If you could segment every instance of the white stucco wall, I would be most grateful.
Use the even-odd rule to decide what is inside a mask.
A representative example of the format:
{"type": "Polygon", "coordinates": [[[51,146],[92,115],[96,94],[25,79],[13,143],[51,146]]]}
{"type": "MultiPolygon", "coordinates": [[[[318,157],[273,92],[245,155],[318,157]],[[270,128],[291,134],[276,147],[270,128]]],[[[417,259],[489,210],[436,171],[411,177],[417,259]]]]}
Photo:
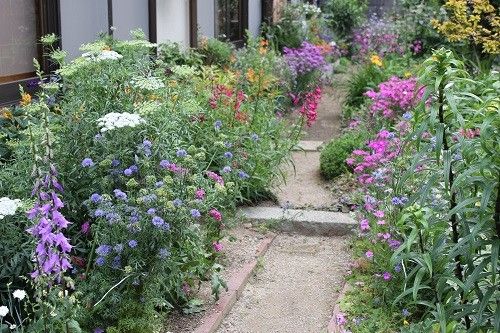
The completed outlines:
{"type": "Polygon", "coordinates": [[[189,0],[157,0],[157,42],[160,43],[168,41],[177,42],[186,47],[189,46],[189,0]]]}
{"type": "Polygon", "coordinates": [[[68,59],[73,59],[81,54],[79,48],[81,44],[90,42],[96,39],[99,33],[108,31],[108,18],[107,1],[97,0],[88,0],[84,1],[74,0],[60,0],[61,22],[61,37],[62,49],[68,52],[68,59]]]}
{"type": "Polygon", "coordinates": [[[197,0],[197,12],[198,36],[215,37],[215,4],[214,0],[197,0]]]}
{"type": "Polygon", "coordinates": [[[130,39],[130,31],[139,28],[143,30],[147,38],[149,35],[149,15],[148,0],[113,0],[113,26],[117,29],[113,32],[113,36],[118,39],[130,39]]]}
{"type": "Polygon", "coordinates": [[[248,30],[255,36],[259,35],[260,31],[260,27],[262,20],[261,13],[262,15],[262,7],[261,0],[249,0],[248,9],[248,18],[249,22],[248,30]]]}

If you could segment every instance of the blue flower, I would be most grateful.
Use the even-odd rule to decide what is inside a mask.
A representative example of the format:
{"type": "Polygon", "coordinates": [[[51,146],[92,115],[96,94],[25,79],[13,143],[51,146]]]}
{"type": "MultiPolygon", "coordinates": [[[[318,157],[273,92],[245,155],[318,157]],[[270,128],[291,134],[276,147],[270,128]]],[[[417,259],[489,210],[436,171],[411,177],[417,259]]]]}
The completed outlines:
{"type": "Polygon", "coordinates": [[[232,153],[228,151],[229,152],[225,152],[224,155],[225,158],[229,159],[233,158],[233,154],[232,153]]]}
{"type": "Polygon", "coordinates": [[[114,192],[115,197],[121,200],[127,200],[127,196],[126,193],[125,193],[119,189],[116,189],[112,192],[114,192]]]}
{"type": "Polygon", "coordinates": [[[243,171],[239,171],[238,173],[238,177],[242,179],[248,179],[250,177],[247,173],[243,171]]]}
{"type": "Polygon", "coordinates": [[[130,248],[135,248],[138,244],[136,240],[129,240],[128,245],[130,248]]]}
{"type": "Polygon", "coordinates": [[[230,166],[225,166],[222,171],[224,173],[230,173],[232,170],[230,166]]]}
{"type": "Polygon", "coordinates": [[[94,203],[98,203],[102,200],[102,196],[97,193],[95,193],[91,195],[90,200],[94,203]]]}
{"type": "Polygon", "coordinates": [[[94,216],[97,217],[101,217],[105,215],[105,212],[101,209],[96,209],[94,212],[94,216]]]}
{"type": "Polygon", "coordinates": [[[230,142],[225,142],[224,144],[226,148],[230,148],[234,145],[230,142]]]}
{"type": "Polygon", "coordinates": [[[114,212],[108,212],[106,215],[106,219],[107,219],[109,223],[117,222],[120,218],[120,215],[118,213],[114,212]]]}
{"type": "Polygon", "coordinates": [[[83,159],[81,163],[82,167],[90,167],[94,166],[94,163],[91,158],[87,158],[83,159]]]}
{"type": "Polygon", "coordinates": [[[102,134],[99,133],[95,135],[94,138],[95,141],[99,141],[103,139],[103,138],[102,134]]]}
{"type": "Polygon", "coordinates": [[[403,118],[406,120],[410,120],[412,118],[412,114],[411,112],[407,112],[403,114],[403,118]]]}
{"type": "Polygon", "coordinates": [[[144,148],[149,148],[149,150],[152,146],[152,142],[146,139],[145,139],[142,144],[144,148]]]}
{"type": "Polygon", "coordinates": [[[259,140],[259,136],[255,133],[254,132],[251,136],[251,138],[253,141],[257,141],[259,140]]]}
{"type": "Polygon", "coordinates": [[[132,165],[128,168],[134,173],[138,172],[138,168],[137,165],[132,165]]]}
{"type": "Polygon", "coordinates": [[[171,164],[170,161],[166,160],[162,160],[161,162],[160,160],[160,166],[165,169],[166,167],[167,169],[170,165],[171,164]]]}
{"type": "Polygon", "coordinates": [[[149,203],[153,202],[157,200],[157,195],[153,193],[153,194],[146,195],[142,197],[142,199],[145,203],[149,203]]]}
{"type": "Polygon", "coordinates": [[[102,244],[104,245],[100,245],[95,251],[97,255],[104,257],[108,255],[111,251],[111,246],[106,244],[102,244]]]}
{"type": "Polygon", "coordinates": [[[183,205],[183,201],[181,199],[177,198],[174,201],[173,199],[173,204],[175,207],[179,207],[183,205]]]}
{"type": "Polygon", "coordinates": [[[155,187],[158,188],[162,187],[164,184],[164,182],[163,181],[159,181],[155,183],[155,187]]]}
{"type": "Polygon", "coordinates": [[[155,215],[156,213],[156,209],[154,208],[150,208],[147,210],[147,214],[150,215],[155,215]]]}
{"type": "Polygon", "coordinates": [[[105,263],[105,258],[103,257],[98,257],[95,261],[96,265],[99,266],[103,266],[105,263]]]}
{"type": "Polygon", "coordinates": [[[159,257],[163,259],[168,257],[170,256],[170,252],[169,250],[165,248],[161,248],[159,251],[159,257]]]}
{"type": "Polygon", "coordinates": [[[157,227],[159,228],[163,226],[164,225],[164,221],[161,217],[157,216],[154,216],[152,220],[152,224],[157,227]]]}
{"type": "Polygon", "coordinates": [[[121,253],[123,251],[124,247],[124,245],[120,243],[116,244],[113,248],[113,250],[117,253],[121,253]]]}
{"type": "Polygon", "coordinates": [[[214,126],[215,130],[220,130],[222,126],[222,121],[218,120],[216,122],[215,120],[214,126]]]}
{"type": "Polygon", "coordinates": [[[115,269],[119,269],[121,266],[121,257],[119,256],[115,256],[112,262],[111,266],[115,269]]]}
{"type": "Polygon", "coordinates": [[[127,176],[131,176],[133,173],[132,169],[128,168],[124,170],[123,173],[127,176]]]}
{"type": "Polygon", "coordinates": [[[191,212],[191,216],[194,218],[198,218],[201,217],[201,212],[200,214],[199,210],[195,209],[191,209],[190,214],[191,212]]]}
{"type": "Polygon", "coordinates": [[[112,167],[116,167],[120,165],[120,161],[116,159],[113,159],[111,163],[112,167]]]}
{"type": "Polygon", "coordinates": [[[402,311],[402,315],[405,317],[407,317],[411,314],[410,313],[405,307],[402,311]]]}
{"type": "Polygon", "coordinates": [[[177,157],[179,157],[183,158],[187,156],[187,151],[183,149],[178,149],[176,153],[177,157]]]}

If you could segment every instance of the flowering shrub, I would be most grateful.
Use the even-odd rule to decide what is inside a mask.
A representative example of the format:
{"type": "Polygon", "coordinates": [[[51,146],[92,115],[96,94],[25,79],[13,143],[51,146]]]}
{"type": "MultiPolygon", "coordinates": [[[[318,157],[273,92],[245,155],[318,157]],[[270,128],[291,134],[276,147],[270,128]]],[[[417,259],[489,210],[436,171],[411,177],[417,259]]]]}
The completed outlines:
{"type": "Polygon", "coordinates": [[[372,16],[367,22],[353,32],[352,42],[354,50],[353,51],[353,58],[364,62],[370,55],[376,54],[382,57],[391,54],[403,54],[405,48],[399,41],[399,36],[395,30],[391,22],[374,16],[372,16]]]}
{"type": "MultiPolygon", "coordinates": [[[[224,248],[225,223],[237,201],[256,199],[264,194],[300,136],[302,121],[284,120],[280,115],[288,84],[284,68],[268,71],[284,61],[264,43],[258,42],[254,49],[235,53],[232,68],[179,66],[167,71],[170,65],[152,62],[149,55],[152,44],[138,37],[125,43],[107,38],[82,46],[88,54],[65,64],[59,51],[51,52],[53,60],[59,62],[61,80],[43,86],[40,96],[25,99],[23,110],[33,116],[30,137],[35,144],[20,143],[11,166],[0,171],[1,196],[27,198],[33,187],[28,178],[35,160],[37,181],[29,215],[33,222],[31,226],[22,213],[12,216],[11,202],[2,198],[2,229],[13,229],[1,235],[16,244],[5,255],[18,251],[21,243],[28,253],[19,254],[11,266],[6,267],[6,281],[15,281],[16,288],[27,286],[14,278],[32,272],[42,311],[33,318],[50,318],[50,332],[62,332],[65,324],[89,330],[115,332],[153,332],[161,326],[161,313],[190,306],[198,282],[211,279],[212,292],[216,298],[227,285],[219,276],[220,266],[215,262],[224,248]],[[30,151],[36,151],[41,141],[48,156],[28,158],[30,151]],[[50,308],[58,308],[53,318],[45,312],[50,308]],[[42,293],[48,286],[52,287],[49,294],[42,293]],[[64,205],[61,197],[64,184],[64,205]],[[86,306],[78,307],[79,300],[86,306]],[[25,232],[28,227],[32,237],[25,232]]],[[[321,90],[317,89],[309,94],[303,109],[303,118],[313,122],[321,90]]],[[[45,322],[36,320],[29,325],[40,325],[45,322]]],[[[7,297],[9,292],[2,290],[2,297],[7,297]]]]}
{"type": "Polygon", "coordinates": [[[423,90],[418,87],[416,78],[401,79],[397,77],[391,77],[388,81],[378,84],[378,91],[370,90],[364,94],[371,100],[370,111],[373,116],[380,116],[384,118],[392,120],[399,116],[411,111],[421,100],[423,95],[423,90]]]}
{"type": "Polygon", "coordinates": [[[297,93],[306,91],[311,88],[311,85],[315,83],[321,75],[321,70],[324,69],[326,64],[321,48],[308,42],[304,41],[299,48],[284,48],[284,57],[294,76],[296,82],[293,91],[297,93]]]}
{"type": "Polygon", "coordinates": [[[412,117],[401,116],[392,133],[384,129],[362,149],[355,150],[347,162],[354,167],[363,190],[358,210],[360,237],[354,274],[362,274],[363,280],[349,299],[356,304],[345,305],[344,309],[348,314],[348,320],[342,322],[343,328],[355,331],[390,331],[396,329],[379,321],[375,322],[358,310],[355,299],[372,299],[373,305],[364,306],[373,314],[385,309],[390,323],[403,322],[403,332],[418,332],[437,331],[446,327],[454,331],[472,332],[476,330],[497,331],[498,321],[494,320],[496,287],[490,282],[497,279],[497,272],[489,267],[491,260],[497,262],[498,237],[499,229],[495,219],[498,214],[496,207],[500,197],[498,190],[498,159],[490,148],[498,142],[498,98],[491,88],[495,86],[495,79],[491,76],[482,77],[481,81],[472,80],[464,69],[464,65],[453,57],[451,51],[440,49],[424,62],[420,84],[425,86],[429,101],[411,107],[412,117]],[[477,289],[467,290],[466,284],[476,285],[477,289]],[[442,281],[456,281],[451,284],[442,281]]]}

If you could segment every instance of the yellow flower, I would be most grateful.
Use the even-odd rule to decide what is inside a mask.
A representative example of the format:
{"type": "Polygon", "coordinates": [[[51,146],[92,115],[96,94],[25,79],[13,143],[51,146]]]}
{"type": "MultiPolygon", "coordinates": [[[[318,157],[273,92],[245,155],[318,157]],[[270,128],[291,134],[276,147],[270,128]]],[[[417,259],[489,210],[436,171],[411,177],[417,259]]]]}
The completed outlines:
{"type": "Polygon", "coordinates": [[[0,111],[0,116],[7,119],[12,120],[13,118],[12,112],[7,108],[1,108],[0,111]]]}
{"type": "Polygon", "coordinates": [[[405,319],[403,322],[403,323],[405,326],[409,325],[409,322],[405,319]]]}
{"type": "Polygon", "coordinates": [[[408,71],[404,73],[404,77],[406,78],[410,78],[412,75],[412,73],[408,71]]]}
{"type": "Polygon", "coordinates": [[[22,106],[26,106],[31,103],[32,99],[31,95],[27,93],[23,93],[21,94],[21,98],[20,105],[22,106]]]}
{"type": "Polygon", "coordinates": [[[253,68],[249,68],[247,71],[246,75],[249,82],[251,83],[255,82],[256,78],[255,77],[255,70],[254,72],[253,68]]]}
{"type": "Polygon", "coordinates": [[[259,44],[260,44],[259,51],[259,52],[261,55],[265,55],[267,52],[268,41],[266,40],[261,40],[259,44]]]}
{"type": "Polygon", "coordinates": [[[380,57],[377,55],[375,54],[370,57],[370,59],[371,63],[379,67],[382,67],[383,65],[382,61],[380,57]]]}

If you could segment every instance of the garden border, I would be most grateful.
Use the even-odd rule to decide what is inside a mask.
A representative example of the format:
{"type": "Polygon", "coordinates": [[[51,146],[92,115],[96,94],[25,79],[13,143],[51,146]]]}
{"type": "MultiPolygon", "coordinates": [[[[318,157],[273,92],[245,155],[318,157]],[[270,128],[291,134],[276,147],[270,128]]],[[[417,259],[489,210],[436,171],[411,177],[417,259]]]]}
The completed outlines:
{"type": "Polygon", "coordinates": [[[340,301],[346,294],[351,288],[350,285],[347,280],[344,283],[343,287],[338,296],[335,302],[335,305],[332,314],[332,316],[328,324],[327,329],[327,333],[340,333],[342,332],[342,328],[341,326],[337,324],[337,315],[342,312],[341,311],[340,306],[340,301]]]}
{"type": "Polygon", "coordinates": [[[267,251],[278,234],[272,234],[263,239],[257,248],[254,259],[244,265],[241,270],[235,273],[229,278],[228,285],[228,292],[224,294],[211,310],[202,318],[201,323],[192,333],[214,333],[219,327],[222,321],[232,308],[242,294],[243,290],[251,276],[255,271],[258,265],[258,259],[262,257],[267,251]]]}

